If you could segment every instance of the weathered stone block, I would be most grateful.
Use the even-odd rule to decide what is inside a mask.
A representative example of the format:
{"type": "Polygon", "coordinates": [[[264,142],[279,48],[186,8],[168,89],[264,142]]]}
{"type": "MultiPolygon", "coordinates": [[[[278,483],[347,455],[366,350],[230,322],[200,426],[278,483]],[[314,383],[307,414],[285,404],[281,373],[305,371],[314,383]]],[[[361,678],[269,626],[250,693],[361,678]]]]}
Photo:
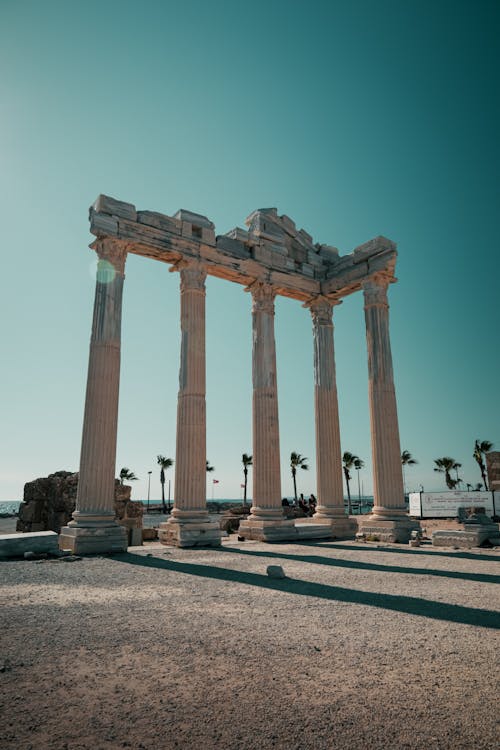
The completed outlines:
{"type": "Polygon", "coordinates": [[[293,239],[290,244],[289,249],[288,256],[301,263],[307,262],[307,250],[295,241],[293,239]]]}
{"type": "Polygon", "coordinates": [[[253,255],[255,260],[265,265],[270,267],[272,264],[272,256],[271,252],[261,245],[260,245],[253,248],[253,255]]]}
{"type": "Polygon", "coordinates": [[[55,532],[49,531],[42,531],[35,533],[20,533],[4,535],[0,535],[0,559],[5,559],[23,557],[26,552],[34,552],[36,555],[45,553],[57,555],[59,551],[58,542],[58,536],[55,532]]]}
{"type": "Polygon", "coordinates": [[[210,521],[199,523],[187,523],[178,522],[172,519],[168,521],[160,524],[158,534],[160,542],[165,545],[180,547],[216,547],[220,546],[221,540],[221,532],[219,523],[210,521]]]}
{"type": "Polygon", "coordinates": [[[297,235],[297,239],[307,248],[311,248],[315,245],[313,245],[313,240],[312,236],[303,229],[300,229],[297,235]]]}
{"type": "MultiPolygon", "coordinates": [[[[191,238],[192,236],[192,226],[190,222],[183,221],[181,225],[181,233],[182,237],[191,238]]],[[[201,229],[200,231],[200,240],[201,238],[201,229]]]]}
{"type": "Polygon", "coordinates": [[[160,213],[148,211],[139,211],[137,214],[137,222],[166,231],[179,236],[181,233],[182,222],[172,217],[160,213]]]}
{"type": "Polygon", "coordinates": [[[100,194],[92,207],[95,211],[136,221],[137,219],[137,214],[135,206],[133,204],[119,201],[109,196],[102,194],[100,194]]]}
{"type": "Polygon", "coordinates": [[[318,253],[314,251],[307,251],[307,262],[311,265],[317,267],[324,267],[324,261],[322,257],[318,255],[318,253]]]}
{"type": "Polygon", "coordinates": [[[91,207],[89,215],[90,225],[90,232],[96,236],[100,237],[107,236],[116,236],[118,232],[118,219],[115,217],[110,215],[98,213],[91,207]]]}
{"type": "Polygon", "coordinates": [[[320,245],[319,253],[318,253],[320,257],[324,258],[327,262],[332,263],[337,263],[339,259],[339,251],[336,247],[322,244],[324,245],[320,245]]]}
{"type": "Polygon", "coordinates": [[[468,525],[462,531],[458,530],[440,530],[432,532],[432,545],[442,547],[454,547],[467,549],[480,546],[486,542],[496,545],[500,545],[500,537],[498,524],[493,523],[489,524],[468,525]]]}
{"type": "Polygon", "coordinates": [[[314,267],[307,263],[302,263],[301,270],[303,275],[309,278],[314,278],[314,267]]]}
{"type": "MultiPolygon", "coordinates": [[[[75,509],[78,483],[78,473],[59,471],[46,477],[37,479],[24,485],[23,502],[20,506],[16,528],[17,532],[52,531],[57,533],[72,520],[72,515],[75,509]]],[[[123,519],[127,519],[130,526],[142,526],[143,506],[138,503],[130,502],[131,486],[121,484],[117,479],[115,485],[115,499],[114,506],[116,517],[119,522],[123,519]]]]}
{"type": "Polygon", "coordinates": [[[180,209],[174,214],[174,218],[180,220],[181,222],[185,222],[200,228],[207,228],[212,230],[216,229],[214,223],[209,220],[206,216],[189,211],[184,209],[180,209]]]}
{"type": "Polygon", "coordinates": [[[249,232],[238,227],[235,227],[223,236],[238,240],[244,243],[248,242],[249,236],[249,232]]]}
{"type": "Polygon", "coordinates": [[[286,215],[282,215],[280,218],[284,228],[291,236],[295,236],[297,234],[296,225],[292,219],[286,215]]]}
{"type": "Polygon", "coordinates": [[[215,244],[215,234],[214,230],[210,228],[202,227],[201,230],[201,238],[202,242],[213,245],[215,244]]]}
{"type": "Polygon", "coordinates": [[[97,532],[95,528],[64,526],[59,537],[59,548],[62,550],[68,550],[77,555],[96,554],[127,551],[127,533],[125,528],[115,523],[106,527],[100,528],[97,532]]]}
{"type": "Polygon", "coordinates": [[[217,249],[230,256],[243,259],[250,258],[251,256],[250,249],[243,242],[225,235],[216,237],[216,243],[217,249]]]}

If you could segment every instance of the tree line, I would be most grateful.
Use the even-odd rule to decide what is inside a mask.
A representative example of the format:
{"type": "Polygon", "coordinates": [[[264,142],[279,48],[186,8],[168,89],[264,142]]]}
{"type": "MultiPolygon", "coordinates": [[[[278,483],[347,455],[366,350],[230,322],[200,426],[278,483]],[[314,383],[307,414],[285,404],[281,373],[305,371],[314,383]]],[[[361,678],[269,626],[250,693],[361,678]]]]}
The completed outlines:
{"type": "MultiPolygon", "coordinates": [[[[459,477],[458,471],[463,465],[447,455],[434,460],[435,466],[434,471],[444,473],[446,486],[452,491],[464,481],[459,477]],[[455,471],[455,477],[450,473],[455,471]]],[[[361,458],[346,450],[342,457],[342,466],[347,490],[349,515],[352,511],[350,483],[352,479],[351,469],[358,471],[358,493],[361,497],[359,473],[365,464],[361,458]]],[[[475,486],[467,483],[467,489],[481,490],[484,484],[484,489],[488,490],[485,461],[484,457],[494,446],[492,442],[485,440],[475,440],[474,446],[473,457],[477,463],[482,477],[482,483],[478,482],[475,486]]],[[[297,469],[308,470],[308,458],[293,450],[290,455],[290,466],[294,490],[294,498],[297,503],[297,469]]],[[[158,454],[157,463],[160,467],[160,481],[162,489],[162,508],[166,513],[165,492],[165,472],[174,465],[174,459],[158,454]]],[[[249,467],[253,466],[253,458],[252,454],[242,453],[243,477],[244,481],[241,486],[244,490],[243,499],[245,505],[247,502],[247,488],[249,467]]],[[[419,463],[408,450],[403,450],[401,454],[401,461],[403,472],[404,489],[406,495],[406,485],[405,468],[419,463]]],[[[126,481],[135,481],[139,478],[128,467],[123,467],[119,473],[121,485],[126,481]]],[[[207,459],[206,464],[206,472],[213,472],[215,468],[207,459]]]]}

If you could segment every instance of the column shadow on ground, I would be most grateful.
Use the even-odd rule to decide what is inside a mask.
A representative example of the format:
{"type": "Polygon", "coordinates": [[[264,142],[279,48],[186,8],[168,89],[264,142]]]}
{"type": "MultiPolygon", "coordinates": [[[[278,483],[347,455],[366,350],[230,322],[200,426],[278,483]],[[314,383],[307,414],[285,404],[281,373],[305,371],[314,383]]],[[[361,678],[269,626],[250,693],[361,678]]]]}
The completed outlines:
{"type": "Polygon", "coordinates": [[[474,560],[479,561],[489,561],[500,562],[500,555],[495,555],[482,553],[460,552],[446,552],[414,548],[394,547],[378,547],[367,544],[361,545],[345,545],[332,542],[321,541],[311,542],[305,541],[294,541],[292,544],[309,547],[324,547],[333,549],[385,553],[419,555],[430,555],[438,557],[442,557],[474,560]]]}
{"type": "Polygon", "coordinates": [[[487,574],[456,571],[444,571],[436,569],[404,567],[380,564],[376,563],[326,557],[318,555],[303,555],[272,551],[259,551],[247,549],[223,547],[224,552],[240,554],[259,557],[276,558],[328,566],[364,570],[377,571],[388,573],[423,575],[458,579],[484,583],[500,584],[500,575],[487,574]]]}
{"type": "Polygon", "coordinates": [[[139,566],[241,584],[302,596],[313,597],[326,600],[364,605],[432,619],[482,627],[490,629],[500,629],[500,617],[497,612],[432,601],[420,598],[361,591],[290,578],[280,579],[273,579],[265,575],[193,563],[159,559],[154,557],[144,557],[143,554],[123,553],[112,556],[118,561],[139,566]]]}

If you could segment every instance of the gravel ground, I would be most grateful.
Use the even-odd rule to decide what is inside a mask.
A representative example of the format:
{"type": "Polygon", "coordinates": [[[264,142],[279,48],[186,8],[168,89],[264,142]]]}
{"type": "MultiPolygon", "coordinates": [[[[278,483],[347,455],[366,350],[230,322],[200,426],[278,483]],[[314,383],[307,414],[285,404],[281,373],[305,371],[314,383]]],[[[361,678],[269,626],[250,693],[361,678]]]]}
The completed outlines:
{"type": "Polygon", "coordinates": [[[498,592],[500,549],[463,552],[356,543],[279,544],[237,543],[230,537],[219,550],[179,550],[155,544],[112,557],[91,557],[76,561],[0,562],[0,746],[2,750],[187,749],[298,750],[423,748],[427,750],[498,749],[499,725],[498,655],[500,621],[498,592]],[[265,574],[267,565],[282,565],[288,578],[274,581],[265,574]]]}

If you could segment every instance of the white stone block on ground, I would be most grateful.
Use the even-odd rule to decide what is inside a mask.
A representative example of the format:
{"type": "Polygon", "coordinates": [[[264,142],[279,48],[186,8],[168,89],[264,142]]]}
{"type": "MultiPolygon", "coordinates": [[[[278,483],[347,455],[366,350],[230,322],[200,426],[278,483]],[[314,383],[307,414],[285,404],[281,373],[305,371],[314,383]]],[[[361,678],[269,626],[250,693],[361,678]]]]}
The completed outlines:
{"type": "Polygon", "coordinates": [[[41,532],[19,533],[0,536],[0,559],[5,559],[23,557],[26,552],[33,552],[36,554],[48,553],[58,555],[59,551],[58,540],[58,534],[52,531],[43,531],[41,532]]]}

